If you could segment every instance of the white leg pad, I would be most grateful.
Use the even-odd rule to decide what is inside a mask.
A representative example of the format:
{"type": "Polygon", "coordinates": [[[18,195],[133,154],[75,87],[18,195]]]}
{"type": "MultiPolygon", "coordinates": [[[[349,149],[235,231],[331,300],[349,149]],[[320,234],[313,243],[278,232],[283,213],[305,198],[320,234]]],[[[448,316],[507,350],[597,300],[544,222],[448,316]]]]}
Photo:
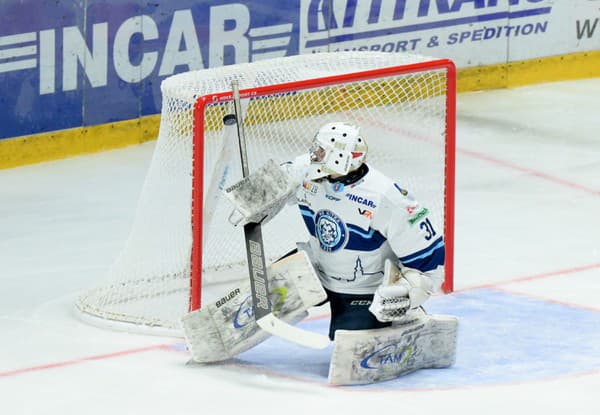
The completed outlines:
{"type": "Polygon", "coordinates": [[[329,383],[339,385],[369,384],[395,378],[423,368],[443,368],[451,366],[455,359],[458,318],[451,316],[421,314],[408,323],[381,329],[361,330],[336,330],[334,346],[329,373],[329,383]]]}
{"type": "MultiPolygon", "coordinates": [[[[226,360],[253,347],[271,336],[257,325],[253,313],[249,282],[245,282],[235,288],[214,303],[204,306],[199,310],[186,314],[182,319],[183,330],[188,348],[195,362],[205,363],[226,360]]],[[[267,272],[269,281],[270,299],[274,315],[288,323],[294,324],[306,317],[309,308],[324,301],[327,296],[305,252],[301,251],[269,266],[267,272]]]]}

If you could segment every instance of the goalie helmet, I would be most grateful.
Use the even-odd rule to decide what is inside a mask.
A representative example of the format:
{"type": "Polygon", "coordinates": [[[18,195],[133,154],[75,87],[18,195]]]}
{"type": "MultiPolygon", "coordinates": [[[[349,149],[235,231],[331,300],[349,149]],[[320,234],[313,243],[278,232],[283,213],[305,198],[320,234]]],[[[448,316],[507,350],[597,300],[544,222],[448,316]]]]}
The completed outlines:
{"type": "Polygon", "coordinates": [[[334,122],[323,125],[316,134],[310,149],[310,156],[311,164],[309,172],[309,178],[314,180],[331,175],[338,175],[342,176],[359,167],[365,160],[368,148],[367,143],[360,133],[359,128],[353,125],[341,122],[334,122]]]}

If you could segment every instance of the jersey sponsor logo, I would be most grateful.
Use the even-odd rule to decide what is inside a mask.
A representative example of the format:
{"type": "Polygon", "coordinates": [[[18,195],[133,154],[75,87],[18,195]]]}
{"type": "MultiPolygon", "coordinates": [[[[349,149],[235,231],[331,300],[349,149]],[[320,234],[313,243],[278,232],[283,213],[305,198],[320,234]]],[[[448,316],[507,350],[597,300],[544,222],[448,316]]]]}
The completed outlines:
{"type": "Polygon", "coordinates": [[[337,193],[342,192],[344,189],[344,184],[342,183],[336,182],[331,185],[332,190],[337,193]]]}
{"type": "Polygon", "coordinates": [[[321,249],[328,252],[332,252],[342,248],[347,241],[348,235],[348,231],[346,226],[342,220],[333,212],[329,210],[319,210],[315,216],[315,232],[321,249]]]}
{"type": "Polygon", "coordinates": [[[359,214],[372,220],[373,219],[373,215],[372,211],[365,209],[358,208],[358,210],[359,214]]]}
{"type": "Polygon", "coordinates": [[[407,362],[413,353],[413,347],[401,343],[387,344],[384,347],[380,348],[368,355],[360,362],[360,366],[365,369],[377,370],[378,369],[399,369],[407,362]]]}
{"type": "Polygon", "coordinates": [[[348,193],[345,195],[348,200],[365,205],[372,208],[376,208],[377,207],[375,203],[371,200],[364,197],[348,193]]]}
{"type": "Polygon", "coordinates": [[[408,222],[410,226],[412,226],[417,222],[424,218],[429,212],[427,208],[423,208],[412,217],[408,219],[408,222]]]}
{"type": "Polygon", "coordinates": [[[340,201],[341,199],[337,197],[327,194],[326,193],[325,197],[330,200],[335,201],[340,201]]]}
{"type": "Polygon", "coordinates": [[[318,190],[318,186],[313,183],[306,181],[304,181],[302,185],[303,188],[309,192],[314,195],[317,194],[318,190]]]}

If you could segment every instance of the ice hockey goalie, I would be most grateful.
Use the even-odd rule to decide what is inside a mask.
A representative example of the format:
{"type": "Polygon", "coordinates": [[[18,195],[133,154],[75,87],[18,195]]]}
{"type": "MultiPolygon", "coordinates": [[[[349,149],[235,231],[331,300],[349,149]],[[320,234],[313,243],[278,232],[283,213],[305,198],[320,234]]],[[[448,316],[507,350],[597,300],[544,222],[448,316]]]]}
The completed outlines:
{"type": "MultiPolygon", "coordinates": [[[[356,125],[336,121],[322,126],[317,132],[308,152],[281,166],[269,162],[249,179],[233,186],[226,196],[234,206],[237,225],[271,218],[286,203],[295,203],[310,235],[309,240],[300,244],[297,252],[271,265],[268,271],[273,308],[280,318],[291,323],[299,322],[311,307],[328,301],[331,311],[329,338],[334,342],[328,381],[334,384],[361,384],[386,380],[423,368],[443,368],[454,364],[458,321],[454,316],[428,315],[422,306],[441,283],[440,273],[444,263],[444,241],[428,207],[422,205],[402,186],[366,162],[368,150],[367,140],[356,125]],[[256,185],[269,188],[258,201],[255,194],[256,185]]],[[[195,361],[208,362],[228,359],[266,339],[269,335],[252,323],[251,313],[240,315],[243,303],[248,301],[248,286],[240,286],[215,303],[183,317],[183,325],[189,348],[195,361]]]]}

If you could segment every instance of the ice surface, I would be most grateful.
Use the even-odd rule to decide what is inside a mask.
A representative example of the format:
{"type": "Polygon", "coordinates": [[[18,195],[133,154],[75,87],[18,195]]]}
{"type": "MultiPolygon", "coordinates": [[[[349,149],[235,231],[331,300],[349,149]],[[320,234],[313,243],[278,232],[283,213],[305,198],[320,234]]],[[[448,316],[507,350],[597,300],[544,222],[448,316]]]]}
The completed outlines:
{"type": "MultiPolygon", "coordinates": [[[[600,250],[600,78],[466,94],[458,96],[455,294],[429,300],[430,311],[457,315],[461,318],[457,362],[452,369],[421,371],[395,381],[365,387],[335,388],[326,385],[328,351],[312,351],[275,338],[223,365],[185,365],[189,357],[177,339],[125,334],[90,327],[76,319],[72,310],[76,296],[104,276],[123,245],[129,231],[137,200],[154,143],[99,154],[0,171],[0,414],[179,414],[196,413],[293,414],[369,413],[394,412],[425,414],[600,414],[600,250]]],[[[303,324],[306,328],[326,332],[327,318],[317,316],[303,324]]]]}

